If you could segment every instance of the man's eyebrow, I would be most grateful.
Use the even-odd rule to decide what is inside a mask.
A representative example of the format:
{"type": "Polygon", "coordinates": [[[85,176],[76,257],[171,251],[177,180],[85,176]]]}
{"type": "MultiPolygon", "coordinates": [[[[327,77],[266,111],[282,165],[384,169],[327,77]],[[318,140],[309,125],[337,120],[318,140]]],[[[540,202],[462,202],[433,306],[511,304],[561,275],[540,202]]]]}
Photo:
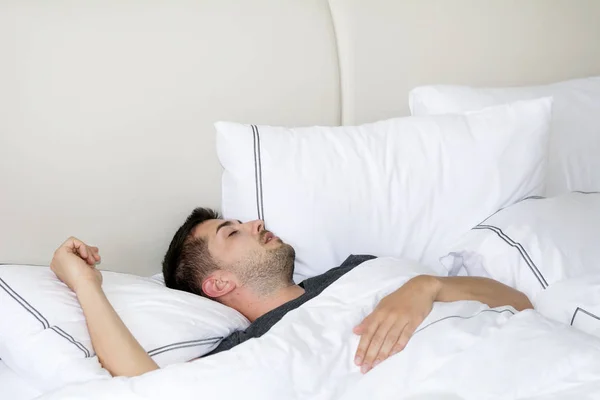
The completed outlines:
{"type": "Polygon", "coordinates": [[[219,230],[224,227],[232,225],[232,221],[229,221],[229,220],[220,224],[216,229],[216,234],[218,234],[219,230]]]}
{"type": "MultiPolygon", "coordinates": [[[[216,234],[218,234],[218,233],[221,228],[229,226],[233,224],[233,222],[231,220],[227,220],[219,225],[216,230],[216,234]]],[[[242,222],[238,220],[235,221],[239,223],[240,224],[242,224],[242,222]]]]}

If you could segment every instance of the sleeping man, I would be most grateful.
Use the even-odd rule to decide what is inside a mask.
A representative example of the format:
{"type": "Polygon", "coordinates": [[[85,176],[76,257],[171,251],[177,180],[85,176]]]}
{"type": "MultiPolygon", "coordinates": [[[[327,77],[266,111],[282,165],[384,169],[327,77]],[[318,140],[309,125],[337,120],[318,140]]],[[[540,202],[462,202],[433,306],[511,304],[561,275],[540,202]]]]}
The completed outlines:
{"type": "MultiPolygon", "coordinates": [[[[294,249],[265,228],[261,220],[243,223],[233,220],[223,220],[218,213],[208,209],[199,208],[194,210],[176,233],[164,258],[163,271],[166,285],[171,288],[189,292],[212,299],[237,310],[251,321],[251,325],[244,331],[235,332],[225,339],[209,355],[230,349],[246,340],[262,336],[286,314],[318,295],[331,284],[350,270],[373,256],[351,256],[340,266],[296,285],[292,279],[295,255],[294,249]]],[[[405,347],[412,334],[430,312],[435,301],[446,302],[465,300],[475,300],[493,307],[509,305],[518,310],[533,308],[531,302],[523,293],[490,279],[471,277],[441,277],[421,275],[410,280],[398,289],[382,299],[373,312],[354,328],[354,333],[361,336],[354,360],[364,373],[405,347]]],[[[103,277],[94,265],[100,261],[98,248],[89,246],[75,238],[69,238],[55,253],[50,266],[57,276],[75,292],[83,310],[94,349],[102,365],[114,376],[136,376],[159,368],[128,330],[108,301],[101,287],[103,277]]]]}

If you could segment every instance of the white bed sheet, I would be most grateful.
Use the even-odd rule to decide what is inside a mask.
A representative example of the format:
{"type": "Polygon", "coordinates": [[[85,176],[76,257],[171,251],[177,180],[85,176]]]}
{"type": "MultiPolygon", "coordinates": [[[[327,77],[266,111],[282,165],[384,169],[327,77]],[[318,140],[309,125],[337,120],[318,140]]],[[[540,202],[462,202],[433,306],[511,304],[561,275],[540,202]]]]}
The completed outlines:
{"type": "Polygon", "coordinates": [[[30,400],[35,398],[42,394],[41,392],[34,388],[31,384],[20,377],[5,365],[7,364],[0,360],[0,399],[5,400],[30,400]]]}
{"type": "Polygon", "coordinates": [[[437,303],[404,350],[390,358],[364,376],[352,361],[359,340],[351,329],[368,314],[383,296],[400,286],[412,276],[428,272],[421,266],[407,261],[381,258],[362,264],[335,282],[318,296],[289,313],[263,336],[246,342],[229,351],[187,363],[175,365],[134,378],[122,377],[73,385],[47,395],[44,400],[96,400],[115,399],[124,400],[161,399],[264,400],[268,399],[319,400],[457,399],[466,400],[556,400],[561,399],[600,400],[600,340],[563,324],[549,320],[533,310],[518,313],[510,307],[491,309],[478,302],[437,303]]]}

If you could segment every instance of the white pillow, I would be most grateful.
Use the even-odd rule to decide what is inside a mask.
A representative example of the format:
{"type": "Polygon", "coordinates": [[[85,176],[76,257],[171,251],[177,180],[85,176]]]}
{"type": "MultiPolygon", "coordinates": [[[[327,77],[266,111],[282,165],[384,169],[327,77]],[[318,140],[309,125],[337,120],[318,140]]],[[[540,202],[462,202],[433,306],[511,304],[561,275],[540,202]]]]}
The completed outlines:
{"type": "Polygon", "coordinates": [[[535,303],[537,296],[550,285],[565,279],[600,273],[600,194],[596,193],[571,193],[548,199],[531,198],[500,211],[483,222],[464,236],[452,246],[452,252],[441,260],[450,275],[464,275],[487,276],[523,291],[535,303]]]}
{"type": "Polygon", "coordinates": [[[550,96],[554,97],[550,144],[547,189],[546,195],[551,196],[571,191],[595,191],[600,190],[600,118],[600,76],[591,78],[574,80],[543,86],[508,88],[476,88],[442,85],[418,87],[410,92],[409,101],[412,115],[428,115],[463,112],[515,101],[550,96]]]}
{"type": "Polygon", "coordinates": [[[158,273],[148,277],[151,279],[159,283],[164,286],[165,284],[164,277],[163,273],[158,273]]]}
{"type": "Polygon", "coordinates": [[[323,127],[291,128],[248,125],[222,122],[216,123],[218,156],[224,168],[222,184],[222,206],[225,217],[243,220],[264,219],[266,227],[295,248],[297,256],[294,279],[298,281],[324,272],[338,265],[351,253],[409,258],[439,269],[438,259],[452,242],[491,213],[524,197],[543,192],[548,129],[552,100],[547,98],[496,107],[464,115],[398,118],[354,127],[323,127]]]}
{"type": "MultiPolygon", "coordinates": [[[[75,294],[46,267],[5,265],[0,267],[0,323],[0,358],[19,375],[36,383],[38,388],[45,391],[56,389],[70,383],[110,377],[109,373],[101,367],[93,350],[83,314],[75,294]]],[[[126,325],[144,348],[161,367],[174,363],[183,362],[202,356],[216,347],[221,339],[236,330],[244,329],[250,324],[240,313],[223,305],[195,295],[170,289],[149,278],[103,271],[103,288],[109,300],[126,325]]]]}

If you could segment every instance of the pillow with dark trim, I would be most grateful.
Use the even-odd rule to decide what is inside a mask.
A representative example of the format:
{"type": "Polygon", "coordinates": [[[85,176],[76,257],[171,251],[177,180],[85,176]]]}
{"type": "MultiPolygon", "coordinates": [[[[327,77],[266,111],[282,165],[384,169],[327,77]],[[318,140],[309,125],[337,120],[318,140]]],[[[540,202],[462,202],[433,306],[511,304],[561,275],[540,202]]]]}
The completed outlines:
{"type": "Polygon", "coordinates": [[[222,183],[222,209],[225,217],[245,221],[261,218],[267,228],[296,250],[294,277],[296,282],[321,274],[338,265],[350,254],[370,254],[416,260],[439,271],[438,258],[446,253],[449,245],[490,214],[525,197],[543,193],[546,170],[547,148],[552,99],[546,98],[499,106],[476,112],[457,115],[397,118],[356,126],[291,128],[220,122],[216,124],[218,157],[224,169],[222,183]]]}
{"type": "Polygon", "coordinates": [[[450,275],[462,275],[487,276],[522,291],[535,303],[537,296],[554,283],[564,280],[600,273],[600,193],[574,192],[553,198],[531,197],[498,212],[475,227],[452,246],[451,252],[440,260],[450,275]]]}
{"type": "MultiPolygon", "coordinates": [[[[0,271],[0,358],[19,375],[34,382],[41,391],[54,390],[67,384],[111,377],[109,373],[101,367],[93,349],[82,310],[74,293],[55,276],[47,267],[2,265],[0,271]]],[[[159,366],[188,361],[206,354],[216,347],[222,339],[237,330],[244,329],[249,325],[248,320],[235,310],[200,296],[170,289],[154,279],[119,273],[103,271],[103,288],[109,300],[134,336],[159,366]]]]}

